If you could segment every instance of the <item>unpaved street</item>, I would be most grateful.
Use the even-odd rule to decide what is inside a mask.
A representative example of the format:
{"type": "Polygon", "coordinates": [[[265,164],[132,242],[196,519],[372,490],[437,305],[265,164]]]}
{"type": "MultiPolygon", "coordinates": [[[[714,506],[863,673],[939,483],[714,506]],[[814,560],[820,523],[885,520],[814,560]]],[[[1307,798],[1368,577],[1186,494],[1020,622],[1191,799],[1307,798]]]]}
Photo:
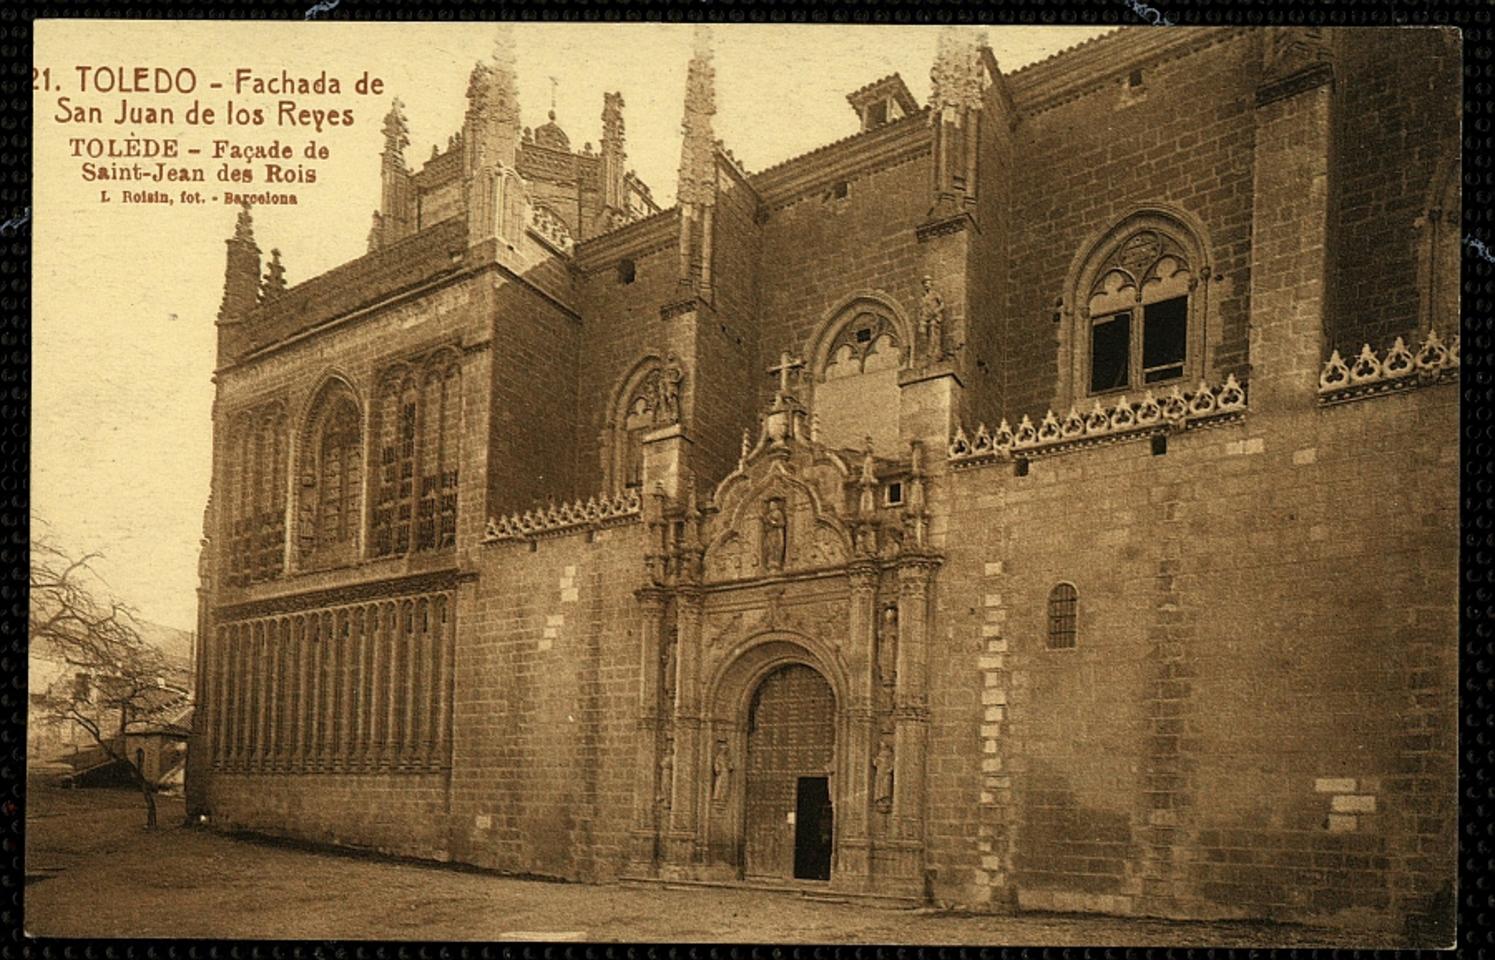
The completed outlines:
{"type": "Polygon", "coordinates": [[[139,796],[126,791],[63,791],[33,782],[28,795],[28,848],[25,925],[30,935],[49,937],[160,937],[472,940],[525,939],[672,942],[823,942],[953,944],[1310,946],[1384,946],[1396,945],[1394,939],[1360,935],[1354,939],[1304,928],[1242,924],[1173,923],[1026,914],[1015,917],[973,916],[926,910],[892,910],[747,891],[546,883],[444,867],[295,848],[234,838],[182,827],[181,801],[163,800],[160,831],[145,832],[139,796]]]}

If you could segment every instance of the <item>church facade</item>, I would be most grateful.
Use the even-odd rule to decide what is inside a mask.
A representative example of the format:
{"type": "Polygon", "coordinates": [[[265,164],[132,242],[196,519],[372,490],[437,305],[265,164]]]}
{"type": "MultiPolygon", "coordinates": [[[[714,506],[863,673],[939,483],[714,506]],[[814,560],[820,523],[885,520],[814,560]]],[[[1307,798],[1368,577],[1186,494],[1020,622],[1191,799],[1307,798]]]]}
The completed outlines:
{"type": "Polygon", "coordinates": [[[520,128],[511,39],[473,69],[463,129],[415,170],[398,101],[386,120],[381,199],[364,257],[288,288],[277,251],[265,263],[247,208],[227,244],[201,597],[199,701],[188,802],[214,825],[577,881],[657,880],[830,890],[888,902],[1394,927],[1448,904],[1456,864],[1460,63],[1457,39],[1439,31],[1123,29],[1008,74],[976,31],[942,32],[926,107],[893,74],[848,94],[859,133],[752,174],[714,137],[713,53],[702,30],[689,66],[676,205],[663,210],[626,166],[623,96],[605,94],[601,149],[574,151],[561,127],[520,128]]]}

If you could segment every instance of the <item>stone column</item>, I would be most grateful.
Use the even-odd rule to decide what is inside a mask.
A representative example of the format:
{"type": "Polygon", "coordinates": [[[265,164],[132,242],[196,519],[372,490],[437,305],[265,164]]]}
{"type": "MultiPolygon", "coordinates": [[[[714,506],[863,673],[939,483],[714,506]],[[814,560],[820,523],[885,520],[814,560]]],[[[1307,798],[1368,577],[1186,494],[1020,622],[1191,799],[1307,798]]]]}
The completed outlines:
{"type": "Polygon", "coordinates": [[[451,731],[451,719],[454,675],[456,624],[455,611],[455,595],[438,597],[436,609],[436,647],[438,660],[436,669],[435,762],[442,767],[450,767],[451,731]]]}
{"type": "Polygon", "coordinates": [[[295,770],[305,769],[307,758],[307,746],[309,718],[310,664],[310,653],[311,639],[308,635],[309,619],[304,615],[293,618],[293,631],[296,654],[296,691],[293,756],[292,761],[295,770]]]}
{"type": "Polygon", "coordinates": [[[702,799],[701,705],[699,667],[701,640],[703,595],[698,587],[682,587],[677,590],[676,694],[672,724],[675,744],[669,830],[665,838],[665,871],[679,877],[688,875],[691,864],[697,861],[698,848],[703,853],[706,839],[699,829],[699,809],[702,799]]]}
{"type": "Polygon", "coordinates": [[[355,702],[360,628],[358,607],[346,609],[341,615],[343,622],[340,638],[342,649],[342,689],[339,716],[339,765],[345,769],[353,766],[355,702]]]}
{"type": "Polygon", "coordinates": [[[871,764],[876,742],[875,685],[874,668],[877,624],[875,599],[879,569],[874,561],[861,559],[848,568],[849,600],[847,634],[847,669],[852,685],[846,710],[848,735],[844,748],[844,785],[836,799],[839,838],[834,879],[838,884],[864,890],[870,883],[871,858],[869,820],[872,799],[870,785],[871,764]]]}
{"type": "Polygon", "coordinates": [[[384,644],[385,634],[380,606],[372,603],[365,609],[369,638],[369,666],[365,753],[365,766],[371,769],[377,766],[382,756],[384,729],[382,723],[383,689],[383,676],[387,666],[384,644]]]}
{"type": "Polygon", "coordinates": [[[387,656],[387,665],[384,689],[385,701],[383,714],[385,718],[383,759],[385,766],[392,767],[398,762],[401,744],[398,707],[401,694],[400,682],[401,644],[402,626],[399,607],[397,603],[386,603],[384,607],[382,618],[385,625],[385,640],[387,656]]]}
{"type": "Polygon", "coordinates": [[[262,766],[266,769],[273,768],[277,755],[278,740],[280,735],[279,715],[281,692],[281,653],[283,641],[280,628],[281,622],[278,617],[267,621],[265,627],[266,695],[265,711],[266,722],[262,747],[262,766]]]}
{"type": "Polygon", "coordinates": [[[211,752],[215,767],[221,764],[226,756],[228,705],[228,685],[230,654],[229,638],[230,628],[221,626],[217,629],[211,657],[213,673],[212,727],[213,733],[211,752]]]}
{"type": "Polygon", "coordinates": [[[337,670],[339,642],[338,616],[326,611],[322,616],[321,636],[322,640],[321,674],[322,686],[320,707],[322,716],[319,728],[319,769],[326,770],[331,768],[335,761],[338,675],[337,670]]]}
{"type": "Polygon", "coordinates": [[[653,876],[657,870],[659,827],[657,793],[659,735],[663,722],[660,700],[660,653],[665,611],[665,594],[661,588],[645,587],[635,592],[641,613],[640,628],[638,727],[635,768],[633,829],[630,838],[629,873],[638,876],[653,876]]]}
{"type": "Polygon", "coordinates": [[[927,644],[930,579],[939,562],[933,558],[915,555],[901,559],[898,569],[899,593],[898,608],[899,638],[896,665],[897,678],[894,696],[894,771],[891,838],[893,853],[893,882],[904,894],[921,895],[924,889],[923,862],[926,747],[928,732],[927,644]]]}
{"type": "Polygon", "coordinates": [[[400,611],[402,662],[404,667],[400,693],[402,698],[401,765],[408,766],[415,758],[417,747],[416,717],[417,707],[416,676],[419,662],[418,627],[415,621],[415,603],[411,599],[401,602],[400,611]]]}

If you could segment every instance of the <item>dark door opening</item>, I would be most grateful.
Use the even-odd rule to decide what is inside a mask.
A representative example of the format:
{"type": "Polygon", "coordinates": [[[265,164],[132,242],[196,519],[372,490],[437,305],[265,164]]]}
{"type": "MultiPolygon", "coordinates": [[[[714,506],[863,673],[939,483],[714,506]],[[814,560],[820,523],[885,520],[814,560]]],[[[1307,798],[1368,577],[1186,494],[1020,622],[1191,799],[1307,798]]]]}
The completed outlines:
{"type": "Polygon", "coordinates": [[[833,833],[832,810],[826,777],[800,777],[797,782],[794,867],[793,876],[798,879],[830,880],[832,840],[833,833]]]}

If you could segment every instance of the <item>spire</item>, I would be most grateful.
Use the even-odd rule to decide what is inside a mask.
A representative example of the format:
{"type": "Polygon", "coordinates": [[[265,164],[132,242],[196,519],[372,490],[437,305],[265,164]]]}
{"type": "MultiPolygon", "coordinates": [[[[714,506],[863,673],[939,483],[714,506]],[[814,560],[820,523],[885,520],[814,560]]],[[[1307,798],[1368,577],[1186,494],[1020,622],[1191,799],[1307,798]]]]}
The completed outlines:
{"type": "Polygon", "coordinates": [[[499,24],[491,56],[473,67],[468,90],[468,107],[462,136],[464,163],[464,191],[469,228],[469,241],[475,243],[498,237],[512,244],[522,233],[527,200],[516,169],[520,135],[520,125],[513,29],[511,24],[499,24]]]}
{"type": "Polygon", "coordinates": [[[227,252],[224,293],[218,316],[221,322],[232,322],[240,319],[257,304],[260,279],[260,251],[254,239],[252,215],[249,204],[245,202],[238,213],[233,236],[226,242],[227,252]]]}
{"type": "Polygon", "coordinates": [[[281,260],[281,254],[278,248],[272,248],[271,257],[261,284],[259,297],[261,302],[269,301],[283,294],[287,289],[284,266],[281,260]]]}
{"type": "Polygon", "coordinates": [[[936,58],[931,70],[931,121],[947,120],[960,126],[964,110],[979,111],[984,87],[984,68],[981,62],[981,50],[987,46],[984,33],[973,28],[950,25],[942,28],[938,40],[936,58]]]}
{"type": "Polygon", "coordinates": [[[711,119],[716,110],[715,101],[710,28],[702,23],[695,26],[693,55],[688,68],[683,120],[682,125],[684,136],[682,145],[677,196],[677,203],[706,206],[714,204],[715,197],[714,139],[711,119]]]}
{"type": "Polygon", "coordinates": [[[404,104],[397,96],[393,101],[390,111],[385,115],[383,130],[385,144],[382,156],[386,168],[406,169],[404,150],[410,143],[407,120],[404,114],[404,104]]]}
{"type": "Polygon", "coordinates": [[[625,179],[626,171],[625,126],[622,110],[625,105],[621,92],[604,93],[604,105],[602,115],[603,131],[600,154],[603,184],[603,205],[605,213],[611,215],[619,221],[626,219],[625,179]]]}

